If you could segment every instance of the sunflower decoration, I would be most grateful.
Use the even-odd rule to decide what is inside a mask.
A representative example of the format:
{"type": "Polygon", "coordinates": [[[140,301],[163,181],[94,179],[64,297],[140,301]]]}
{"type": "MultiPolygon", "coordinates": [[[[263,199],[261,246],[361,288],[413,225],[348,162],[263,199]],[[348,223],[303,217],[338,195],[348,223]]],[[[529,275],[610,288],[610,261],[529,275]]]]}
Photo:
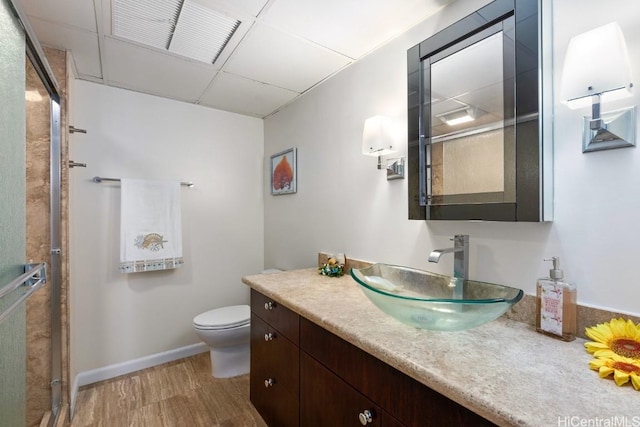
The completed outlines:
{"type": "Polygon", "coordinates": [[[612,354],[608,357],[599,357],[589,362],[590,369],[596,370],[601,378],[605,378],[613,374],[613,379],[618,386],[622,386],[631,380],[631,383],[635,390],[640,390],[640,360],[625,357],[614,354],[612,354]]]}
{"type": "Polygon", "coordinates": [[[588,352],[593,354],[596,358],[589,363],[590,368],[597,371],[602,379],[613,374],[614,381],[619,386],[623,385],[630,381],[636,390],[640,390],[640,323],[636,325],[630,320],[620,318],[585,329],[586,335],[595,341],[585,343],[585,347],[588,352]]]}

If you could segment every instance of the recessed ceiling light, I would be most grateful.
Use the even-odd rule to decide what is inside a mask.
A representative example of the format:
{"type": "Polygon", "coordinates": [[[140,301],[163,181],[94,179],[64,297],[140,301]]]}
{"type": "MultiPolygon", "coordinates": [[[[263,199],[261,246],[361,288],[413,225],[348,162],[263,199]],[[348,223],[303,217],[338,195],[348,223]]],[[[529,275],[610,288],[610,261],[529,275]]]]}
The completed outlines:
{"type": "Polygon", "coordinates": [[[447,112],[442,114],[436,115],[442,122],[450,126],[469,122],[475,120],[475,114],[472,108],[467,106],[447,112]]]}
{"type": "Polygon", "coordinates": [[[151,0],[140,0],[133,2],[129,0],[113,0],[113,35],[184,56],[192,59],[210,64],[214,63],[240,24],[239,20],[225,15],[205,6],[197,0],[166,0],[162,2],[151,0]]]}

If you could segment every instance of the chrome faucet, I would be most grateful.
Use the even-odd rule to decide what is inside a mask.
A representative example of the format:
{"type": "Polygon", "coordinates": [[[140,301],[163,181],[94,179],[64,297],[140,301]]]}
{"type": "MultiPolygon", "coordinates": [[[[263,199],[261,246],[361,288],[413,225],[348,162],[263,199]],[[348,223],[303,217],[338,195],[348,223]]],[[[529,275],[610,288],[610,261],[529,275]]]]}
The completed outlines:
{"type": "Polygon", "coordinates": [[[427,261],[437,263],[442,255],[446,253],[454,253],[454,278],[460,278],[458,279],[468,280],[469,248],[469,235],[455,235],[453,239],[454,243],[454,248],[432,250],[427,261]]]}

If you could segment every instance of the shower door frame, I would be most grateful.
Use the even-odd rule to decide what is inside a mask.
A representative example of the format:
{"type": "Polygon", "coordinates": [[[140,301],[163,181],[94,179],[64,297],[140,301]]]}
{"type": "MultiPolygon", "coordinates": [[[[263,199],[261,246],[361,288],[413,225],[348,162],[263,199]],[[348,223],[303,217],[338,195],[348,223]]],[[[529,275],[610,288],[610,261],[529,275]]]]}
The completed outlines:
{"type": "Polygon", "coordinates": [[[62,267],[61,250],[62,241],[61,228],[61,169],[62,165],[61,140],[61,104],[60,87],[47,60],[43,50],[18,0],[10,0],[11,6],[25,33],[26,53],[49,95],[50,99],[50,242],[50,271],[51,329],[51,408],[52,416],[49,420],[48,427],[54,426],[60,414],[60,409],[62,405],[62,323],[61,300],[62,267]]]}

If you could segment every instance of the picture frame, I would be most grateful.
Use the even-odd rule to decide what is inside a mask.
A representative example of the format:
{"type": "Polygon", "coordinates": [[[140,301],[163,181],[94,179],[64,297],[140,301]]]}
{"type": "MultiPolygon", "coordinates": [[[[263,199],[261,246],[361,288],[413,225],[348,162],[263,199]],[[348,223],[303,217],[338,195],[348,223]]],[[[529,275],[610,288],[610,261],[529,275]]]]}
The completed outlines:
{"type": "Polygon", "coordinates": [[[270,157],[270,174],[271,194],[273,195],[292,194],[297,192],[297,148],[291,148],[275,154],[270,157]]]}

